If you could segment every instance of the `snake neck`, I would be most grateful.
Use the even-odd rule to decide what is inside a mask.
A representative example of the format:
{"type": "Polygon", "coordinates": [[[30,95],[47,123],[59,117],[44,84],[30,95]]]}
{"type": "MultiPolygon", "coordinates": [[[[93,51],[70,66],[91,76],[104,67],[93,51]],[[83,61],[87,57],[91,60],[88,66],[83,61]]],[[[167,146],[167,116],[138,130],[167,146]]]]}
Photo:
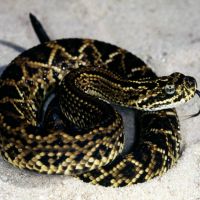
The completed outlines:
{"type": "Polygon", "coordinates": [[[97,71],[93,70],[89,70],[84,73],[79,74],[74,80],[74,85],[79,89],[85,93],[98,98],[104,101],[115,104],[128,107],[133,107],[137,108],[138,106],[138,100],[143,92],[144,88],[135,81],[124,81],[119,77],[108,71],[99,70],[97,71]]]}
{"type": "Polygon", "coordinates": [[[70,72],[62,81],[61,86],[67,88],[77,88],[83,97],[83,93],[97,98],[107,102],[127,107],[129,107],[141,110],[152,111],[164,109],[172,108],[189,100],[194,96],[196,89],[195,82],[192,78],[191,82],[193,83],[188,87],[188,80],[191,77],[187,77],[180,73],[174,73],[169,76],[145,78],[140,79],[136,80],[126,80],[110,71],[100,68],[86,68],[79,68],[78,70],[70,72]]]}
{"type": "Polygon", "coordinates": [[[158,88],[157,78],[149,78],[138,80],[125,80],[117,75],[111,72],[104,69],[98,68],[81,68],[71,72],[62,80],[61,86],[62,90],[61,95],[65,96],[64,93],[74,93],[70,96],[76,96],[76,99],[79,99],[79,104],[81,101],[85,102],[86,97],[88,102],[96,108],[96,103],[92,102],[92,99],[97,98],[94,100],[99,99],[111,103],[127,107],[130,107],[138,109],[143,109],[141,105],[145,102],[152,88],[156,92],[158,88]],[[74,94],[78,91],[79,94],[74,94]]]}

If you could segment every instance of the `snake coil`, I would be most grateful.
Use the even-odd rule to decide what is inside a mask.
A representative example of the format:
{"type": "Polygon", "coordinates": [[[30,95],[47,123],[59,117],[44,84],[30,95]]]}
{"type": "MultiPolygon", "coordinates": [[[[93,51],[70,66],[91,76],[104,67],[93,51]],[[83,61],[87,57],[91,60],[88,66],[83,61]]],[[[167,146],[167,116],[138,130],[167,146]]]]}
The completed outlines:
{"type": "Polygon", "coordinates": [[[175,164],[180,155],[180,135],[179,122],[174,105],[188,101],[197,93],[195,80],[191,77],[178,73],[158,78],[152,70],[141,60],[129,52],[113,45],[95,40],[87,39],[66,39],[51,41],[38,20],[31,14],[32,24],[42,44],[25,51],[10,63],[1,76],[0,83],[0,152],[3,158],[14,166],[48,174],[64,174],[76,176],[86,182],[107,186],[120,187],[146,181],[161,175],[175,164]],[[120,155],[124,145],[123,138],[123,121],[120,115],[108,102],[135,109],[137,114],[137,128],[138,134],[137,141],[127,155],[120,155]],[[44,106],[44,102],[51,93],[55,93],[55,98],[49,105],[45,115],[41,114],[44,106]]]}

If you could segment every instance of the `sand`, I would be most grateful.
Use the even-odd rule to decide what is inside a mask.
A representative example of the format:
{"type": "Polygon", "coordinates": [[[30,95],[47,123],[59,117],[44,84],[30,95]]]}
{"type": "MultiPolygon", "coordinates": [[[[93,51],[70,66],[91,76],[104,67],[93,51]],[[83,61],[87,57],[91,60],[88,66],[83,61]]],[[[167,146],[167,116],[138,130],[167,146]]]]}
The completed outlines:
{"type": "MultiPolygon", "coordinates": [[[[120,0],[62,0],[52,1],[32,0],[6,1],[0,0],[0,63],[1,69],[19,54],[18,50],[27,49],[39,43],[33,32],[28,17],[29,12],[34,13],[43,23],[51,38],[83,37],[92,38],[109,42],[122,47],[132,52],[137,55],[150,65],[159,75],[166,75],[178,71],[195,77],[200,85],[200,1],[196,0],[150,0],[128,0],[124,1],[120,0]],[[5,44],[5,40],[21,47],[19,48],[12,48],[5,44]]],[[[184,106],[179,107],[178,110],[181,122],[182,146],[182,155],[178,162],[174,167],[161,177],[156,178],[149,182],[135,185],[128,187],[116,189],[90,185],[82,182],[74,178],[65,176],[55,176],[41,175],[27,171],[17,169],[7,163],[0,157],[0,199],[4,200],[47,199],[51,200],[55,199],[70,200],[122,200],[137,199],[144,200],[170,199],[179,200],[196,200],[200,199],[200,117],[185,120],[187,115],[197,112],[200,106],[199,99],[196,98],[184,106]]],[[[127,129],[131,130],[129,119],[127,123],[127,129]]]]}

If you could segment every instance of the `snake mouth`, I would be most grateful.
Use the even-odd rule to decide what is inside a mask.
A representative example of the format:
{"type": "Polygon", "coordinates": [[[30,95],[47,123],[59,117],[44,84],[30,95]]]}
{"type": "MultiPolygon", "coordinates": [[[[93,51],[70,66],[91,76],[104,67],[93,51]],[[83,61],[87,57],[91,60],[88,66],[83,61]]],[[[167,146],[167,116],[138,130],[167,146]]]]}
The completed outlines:
{"type": "MultiPolygon", "coordinates": [[[[197,116],[200,115],[200,108],[199,111],[196,113],[190,116],[189,118],[192,118],[197,116]]],[[[195,93],[199,96],[200,99],[200,91],[198,90],[197,89],[195,93]]]]}

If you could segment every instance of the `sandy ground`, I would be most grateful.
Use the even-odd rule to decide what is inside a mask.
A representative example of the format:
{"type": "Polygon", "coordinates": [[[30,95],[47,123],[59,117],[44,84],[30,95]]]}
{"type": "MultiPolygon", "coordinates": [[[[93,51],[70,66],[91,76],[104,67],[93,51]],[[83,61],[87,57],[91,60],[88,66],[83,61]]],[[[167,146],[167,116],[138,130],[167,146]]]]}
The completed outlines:
{"type": "MultiPolygon", "coordinates": [[[[116,44],[136,54],[149,64],[159,75],[166,75],[178,71],[195,77],[200,85],[200,0],[133,0],[135,1],[128,0],[124,1],[120,0],[64,0],[54,1],[21,0],[17,1],[7,0],[8,1],[0,0],[0,40],[8,41],[27,49],[37,44],[38,41],[33,32],[28,17],[28,13],[32,12],[42,21],[51,38],[84,37],[94,38],[116,44]]],[[[175,167],[170,170],[164,175],[146,183],[140,184],[118,189],[100,187],[84,183],[71,177],[61,176],[53,176],[41,175],[22,170],[16,169],[0,158],[0,200],[50,199],[79,200],[122,200],[134,199],[147,200],[167,199],[182,200],[200,200],[200,117],[185,120],[186,115],[196,112],[200,106],[199,100],[196,98],[191,102],[177,109],[181,120],[182,146],[182,155],[175,167]]],[[[0,66],[5,66],[15,57],[20,53],[2,42],[0,44],[0,66]]]]}

